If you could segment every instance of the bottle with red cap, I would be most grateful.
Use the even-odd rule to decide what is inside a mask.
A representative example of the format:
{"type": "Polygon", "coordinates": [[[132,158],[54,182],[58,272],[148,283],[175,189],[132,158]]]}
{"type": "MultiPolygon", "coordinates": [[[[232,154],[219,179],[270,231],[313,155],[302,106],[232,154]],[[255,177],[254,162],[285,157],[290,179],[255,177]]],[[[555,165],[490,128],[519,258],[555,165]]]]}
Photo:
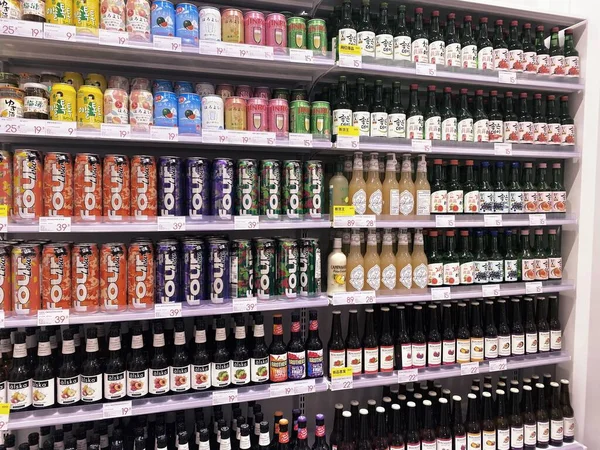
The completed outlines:
{"type": "Polygon", "coordinates": [[[477,42],[472,33],[472,16],[468,15],[464,17],[463,30],[461,40],[461,44],[460,67],[465,68],[477,68],[477,42]]]}
{"type": "Polygon", "coordinates": [[[443,66],[445,63],[445,56],[446,46],[443,35],[440,30],[439,11],[432,11],[431,17],[430,36],[429,48],[428,51],[429,63],[443,66]]]}
{"type": "Polygon", "coordinates": [[[543,240],[543,229],[536,229],[535,232],[534,249],[533,254],[535,269],[535,280],[542,281],[548,280],[548,257],[545,248],[543,240]]]}
{"type": "Polygon", "coordinates": [[[450,160],[450,168],[447,186],[447,212],[454,214],[459,214],[463,213],[463,188],[459,181],[459,175],[458,160],[450,160]]]}
{"type": "Polygon", "coordinates": [[[493,70],[494,66],[493,55],[493,46],[488,36],[488,17],[485,17],[480,18],[479,35],[479,39],[477,43],[478,52],[477,55],[477,68],[481,70],[493,70]]]}
{"type": "Polygon", "coordinates": [[[452,89],[449,87],[445,87],[443,92],[442,105],[440,109],[441,119],[441,139],[447,141],[457,141],[457,120],[452,101],[452,89]]]}
{"type": "Polygon", "coordinates": [[[551,206],[552,212],[566,212],[566,192],[563,183],[563,176],[562,167],[561,163],[552,163],[551,201],[551,206]]]}
{"type": "Polygon", "coordinates": [[[518,126],[518,131],[519,141],[522,143],[533,143],[533,120],[531,115],[528,110],[527,99],[528,95],[524,92],[520,94],[518,126]]]}
{"type": "Polygon", "coordinates": [[[541,98],[541,94],[537,93],[539,94],[534,94],[533,112],[532,116],[533,120],[533,144],[547,144],[548,139],[547,130],[547,126],[546,117],[543,115],[541,98]]]}
{"type": "Polygon", "coordinates": [[[503,20],[498,19],[495,23],[494,34],[493,46],[494,62],[494,70],[509,70],[509,55],[508,46],[504,39],[503,30],[503,20]]]}
{"type": "Polygon", "coordinates": [[[565,68],[565,76],[570,77],[579,77],[580,71],[579,54],[575,47],[573,36],[573,29],[567,29],[564,33],[564,46],[565,68]]]}
{"type": "Polygon", "coordinates": [[[483,90],[476,90],[475,94],[475,101],[473,118],[474,140],[476,142],[489,142],[489,131],[488,116],[485,111],[483,104],[483,90]]]}
{"type": "Polygon", "coordinates": [[[423,115],[419,107],[418,94],[418,84],[411,84],[410,87],[409,106],[406,115],[406,137],[410,139],[423,139],[423,115]]]}
{"type": "Polygon", "coordinates": [[[459,37],[456,32],[455,17],[455,13],[449,13],[447,16],[447,22],[445,38],[445,50],[444,65],[452,67],[461,67],[461,45],[459,37]]]}
{"type": "Polygon", "coordinates": [[[463,142],[473,142],[473,117],[469,109],[467,94],[469,90],[464,88],[460,90],[459,107],[457,111],[458,131],[458,141],[463,142]]]}
{"type": "Polygon", "coordinates": [[[436,106],[435,85],[429,85],[428,90],[427,101],[424,116],[424,135],[426,139],[435,140],[441,140],[441,116],[436,106]]]}
{"type": "Polygon", "coordinates": [[[548,47],[546,47],[544,33],[544,26],[540,25],[536,27],[535,43],[536,53],[537,73],[539,74],[550,75],[551,64],[550,53],[548,47]]]}
{"type": "Polygon", "coordinates": [[[494,91],[490,91],[489,103],[488,126],[488,130],[489,142],[503,142],[504,136],[504,119],[502,114],[499,110],[499,107],[497,95],[497,91],[493,90],[494,91]]]}
{"type": "Polygon", "coordinates": [[[517,115],[514,111],[513,93],[509,91],[505,93],[504,98],[505,101],[504,106],[504,121],[503,123],[504,127],[503,131],[504,137],[504,142],[509,143],[519,143],[519,119],[517,115]]]}
{"type": "Polygon", "coordinates": [[[523,67],[523,71],[526,73],[537,73],[537,57],[536,48],[533,42],[531,28],[531,24],[526,22],[523,26],[522,35],[522,45],[523,55],[522,59],[523,67]]]}
{"type": "Polygon", "coordinates": [[[519,38],[518,25],[518,21],[514,20],[510,22],[509,35],[508,47],[509,53],[509,70],[516,72],[523,72],[523,64],[524,60],[523,51],[523,45],[519,38]]]}
{"type": "Polygon", "coordinates": [[[559,28],[554,26],[551,30],[550,45],[550,53],[551,65],[550,74],[556,76],[565,76],[565,69],[564,50],[560,47],[559,38],[559,28]]]}
{"type": "Polygon", "coordinates": [[[428,57],[429,40],[428,35],[423,26],[423,8],[417,7],[415,10],[414,24],[412,34],[411,53],[413,62],[422,62],[427,63],[429,62],[428,57]]]}
{"type": "Polygon", "coordinates": [[[557,113],[556,106],[555,95],[548,95],[546,103],[546,112],[547,116],[546,120],[547,124],[547,144],[552,144],[556,145],[560,144],[561,138],[561,130],[560,119],[557,113]]]}
{"type": "Polygon", "coordinates": [[[575,127],[573,118],[569,115],[568,100],[568,96],[560,96],[560,114],[561,128],[560,126],[561,134],[561,146],[573,146],[575,143],[575,127]]]}

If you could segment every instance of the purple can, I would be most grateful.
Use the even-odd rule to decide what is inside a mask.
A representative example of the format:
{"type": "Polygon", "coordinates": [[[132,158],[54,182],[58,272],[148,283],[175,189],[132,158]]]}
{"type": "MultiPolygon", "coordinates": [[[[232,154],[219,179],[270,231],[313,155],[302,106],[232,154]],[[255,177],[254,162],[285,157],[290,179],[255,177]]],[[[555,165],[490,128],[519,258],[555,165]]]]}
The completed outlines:
{"type": "Polygon", "coordinates": [[[210,215],[209,190],[209,160],[199,157],[188,157],[185,162],[186,168],[186,188],[187,192],[186,199],[186,207],[187,215],[192,219],[201,219],[205,216],[210,215]]]}
{"type": "Polygon", "coordinates": [[[263,87],[258,87],[254,89],[254,97],[263,99],[270,100],[271,96],[271,89],[268,87],[263,87]]]}
{"type": "Polygon", "coordinates": [[[181,170],[181,158],[173,156],[161,156],[158,162],[158,207],[160,216],[183,216],[182,199],[182,182],[183,176],[181,170]]]}
{"type": "Polygon", "coordinates": [[[156,303],[173,303],[179,301],[179,293],[181,258],[178,241],[172,239],[159,240],[156,246],[156,303]]]}
{"type": "Polygon", "coordinates": [[[205,252],[206,248],[204,241],[200,239],[185,239],[182,244],[183,261],[182,278],[183,282],[184,298],[188,305],[198,306],[202,300],[207,300],[205,280],[206,256],[205,252]]]}
{"type": "Polygon", "coordinates": [[[223,303],[225,299],[230,298],[230,263],[229,244],[227,240],[219,239],[211,239],[208,244],[208,288],[210,301],[213,303],[223,303]]]}
{"type": "Polygon", "coordinates": [[[235,92],[235,96],[241,97],[245,99],[248,99],[253,97],[253,90],[250,86],[246,85],[238,85],[235,92]]]}
{"type": "Polygon", "coordinates": [[[228,158],[218,158],[213,161],[211,190],[212,194],[212,213],[216,218],[230,220],[233,214],[234,204],[233,199],[234,177],[234,165],[232,160],[228,158]]]}

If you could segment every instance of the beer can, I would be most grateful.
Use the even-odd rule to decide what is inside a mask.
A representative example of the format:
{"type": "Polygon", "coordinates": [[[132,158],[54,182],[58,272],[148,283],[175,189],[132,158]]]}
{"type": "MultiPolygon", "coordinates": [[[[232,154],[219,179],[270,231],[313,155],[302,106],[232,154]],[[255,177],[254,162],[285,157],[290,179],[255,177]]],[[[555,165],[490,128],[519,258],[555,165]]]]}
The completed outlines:
{"type": "Polygon", "coordinates": [[[252,255],[252,248],[251,241],[246,239],[236,239],[231,242],[230,258],[231,266],[231,298],[238,298],[253,297],[254,277],[254,271],[252,255]]]}
{"type": "Polygon", "coordinates": [[[300,243],[300,295],[307,297],[312,296],[320,295],[322,287],[321,284],[321,252],[318,239],[314,238],[301,238],[300,243]]]}
{"type": "Polygon", "coordinates": [[[329,102],[323,101],[316,101],[311,104],[311,133],[316,137],[330,139],[331,135],[331,111],[329,102]]]}
{"type": "Polygon", "coordinates": [[[173,3],[168,0],[153,0],[151,8],[151,21],[152,25],[151,32],[152,35],[167,36],[175,36],[175,9],[173,3]]]}
{"type": "Polygon", "coordinates": [[[287,48],[287,23],[286,18],[283,14],[273,13],[266,16],[266,45],[275,48],[287,48]]]}
{"type": "Polygon", "coordinates": [[[155,94],[158,92],[164,92],[162,91],[170,92],[174,92],[174,87],[173,83],[169,80],[163,79],[155,79],[152,84],[152,93],[155,94]]]}
{"type": "Polygon", "coordinates": [[[180,134],[200,134],[202,126],[202,105],[200,96],[195,93],[184,93],[179,94],[178,103],[178,125],[180,134]]]}
{"type": "Polygon", "coordinates": [[[175,94],[178,95],[186,93],[193,93],[194,91],[194,87],[192,83],[192,82],[187,81],[183,81],[179,80],[181,81],[175,81],[174,85],[174,89],[173,89],[175,94]]]}
{"type": "Polygon", "coordinates": [[[213,161],[212,168],[212,180],[211,184],[212,200],[212,213],[216,218],[230,220],[233,213],[233,186],[234,182],[233,169],[233,163],[231,159],[227,158],[218,158],[213,161]]]}
{"type": "Polygon", "coordinates": [[[254,240],[254,275],[255,292],[258,300],[268,300],[276,295],[276,244],[274,239],[262,238],[254,240]]]}
{"type": "Polygon", "coordinates": [[[94,86],[100,89],[103,94],[107,88],[107,82],[104,75],[95,73],[88,73],[85,78],[83,84],[86,85],[94,86]]]}
{"type": "Polygon", "coordinates": [[[173,156],[161,156],[158,161],[158,210],[160,216],[183,216],[182,202],[183,198],[183,189],[182,185],[183,179],[181,158],[173,156]]]}
{"type": "Polygon", "coordinates": [[[290,90],[286,88],[275,88],[274,90],[273,88],[273,93],[272,98],[275,99],[285,99],[289,104],[290,98],[290,90]]]}
{"type": "Polygon", "coordinates": [[[230,272],[231,268],[230,264],[229,241],[222,239],[213,239],[208,241],[208,288],[209,298],[212,303],[218,304],[223,303],[225,299],[231,298],[230,289],[230,272]]]}
{"type": "Polygon", "coordinates": [[[314,160],[304,161],[303,180],[303,200],[304,208],[303,212],[305,218],[318,219],[322,217],[323,210],[324,178],[323,163],[320,161],[314,160]]]}
{"type": "Polygon", "coordinates": [[[281,212],[281,163],[277,160],[269,159],[267,160],[262,160],[260,164],[260,214],[270,219],[278,219],[281,212]]]}
{"type": "Polygon", "coordinates": [[[303,213],[302,197],[302,167],[300,161],[296,160],[287,160],[283,162],[283,184],[282,182],[283,213],[287,218],[296,219],[303,213]]]}
{"type": "Polygon", "coordinates": [[[289,110],[288,101],[284,99],[272,98],[274,99],[269,100],[269,132],[275,132],[277,138],[282,138],[287,139],[289,135],[289,110]]]}
{"type": "Polygon", "coordinates": [[[12,276],[11,280],[12,294],[12,309],[16,315],[36,315],[41,306],[41,253],[40,246],[36,244],[17,244],[12,247],[11,258],[11,262],[12,276]]]}
{"type": "Polygon", "coordinates": [[[153,125],[154,110],[153,105],[153,94],[148,90],[136,89],[131,91],[129,99],[129,122],[131,125],[132,131],[141,132],[149,132],[150,126],[153,125]]]}
{"type": "Polygon", "coordinates": [[[230,84],[218,84],[216,88],[216,95],[222,96],[223,100],[224,100],[229,97],[231,97],[235,95],[235,91],[234,87],[230,84]]]}
{"type": "Polygon", "coordinates": [[[62,83],[65,83],[72,86],[75,90],[76,91],[84,84],[84,80],[82,74],[77,72],[64,72],[63,75],[62,79],[62,83]]]}
{"type": "Polygon", "coordinates": [[[104,104],[103,93],[97,86],[85,85],[80,87],[77,93],[77,120],[78,128],[86,128],[99,129],[104,120],[104,115],[103,110],[104,104]]]}
{"type": "Polygon", "coordinates": [[[77,117],[77,96],[74,87],[65,83],[56,83],[52,85],[50,92],[50,119],[54,121],[62,121],[75,122],[77,117]]]}
{"type": "Polygon", "coordinates": [[[225,130],[236,130],[245,131],[247,127],[246,124],[246,100],[240,97],[228,97],[225,101],[225,130]]]}
{"type": "Polygon", "coordinates": [[[178,121],[177,106],[177,95],[173,92],[163,91],[159,91],[154,93],[154,124],[157,126],[173,127],[177,126],[178,121]]]}
{"type": "Polygon", "coordinates": [[[293,299],[297,297],[299,289],[298,283],[299,271],[299,255],[298,240],[287,238],[279,238],[277,241],[277,253],[276,257],[277,263],[277,279],[276,283],[278,288],[277,294],[286,299],[293,299]]]}
{"type": "Polygon", "coordinates": [[[0,246],[0,310],[4,311],[6,316],[12,311],[12,296],[11,279],[12,275],[11,266],[11,245],[1,241],[0,246]]]}
{"type": "Polygon", "coordinates": [[[200,157],[190,157],[185,160],[186,182],[186,199],[185,197],[187,215],[192,219],[201,219],[205,216],[210,216],[209,177],[210,164],[207,159],[200,157]]]}
{"type": "Polygon", "coordinates": [[[207,6],[202,6],[199,11],[199,40],[217,41],[221,41],[221,14],[218,8],[207,6]]]}
{"type": "Polygon", "coordinates": [[[244,28],[245,38],[244,40],[246,44],[257,45],[266,45],[266,26],[264,14],[258,11],[247,11],[244,15],[244,28]]]}
{"type": "Polygon", "coordinates": [[[100,280],[99,261],[99,251],[97,243],[75,243],[72,249],[72,286],[73,290],[72,295],[74,313],[93,313],[98,311],[99,307],[100,280]]]}
{"type": "Polygon", "coordinates": [[[103,164],[103,216],[107,217],[111,220],[120,220],[124,217],[128,217],[130,213],[130,169],[128,157],[124,155],[109,154],[104,157],[103,164]]]}
{"type": "Polygon", "coordinates": [[[108,87],[104,94],[104,123],[111,124],[125,124],[129,123],[129,96],[126,90],[121,88],[114,88],[108,87]]]}
{"type": "Polygon", "coordinates": [[[182,45],[190,45],[197,46],[199,41],[199,34],[198,21],[199,15],[197,6],[190,3],[180,3],[176,5],[175,16],[175,35],[181,37],[182,45]]]}
{"type": "Polygon", "coordinates": [[[111,31],[125,31],[126,23],[126,15],[125,0],[101,0],[100,19],[100,28],[111,31]]]}
{"type": "Polygon", "coordinates": [[[257,161],[253,159],[241,159],[236,162],[236,178],[237,182],[236,187],[236,215],[259,215],[259,210],[258,193],[259,189],[258,174],[258,168],[257,161]]]}
{"type": "Polygon", "coordinates": [[[13,187],[14,191],[13,198],[13,217],[18,221],[25,221],[41,217],[43,214],[43,191],[42,187],[43,177],[43,167],[41,157],[38,151],[25,149],[15,151],[13,159],[13,174],[14,180],[13,187]]]}
{"type": "Polygon", "coordinates": [[[290,132],[295,133],[302,133],[309,134],[311,125],[310,121],[310,117],[311,107],[309,101],[300,100],[296,100],[291,102],[290,109],[290,132]]]}
{"type": "Polygon", "coordinates": [[[73,184],[74,196],[74,217],[80,218],[86,220],[94,220],[102,215],[102,168],[99,156],[95,154],[87,153],[78,153],[75,158],[74,169],[74,179],[73,184]]]}
{"type": "Polygon", "coordinates": [[[105,312],[125,311],[127,307],[127,250],[125,244],[121,243],[103,243],[100,252],[100,302],[101,310],[105,312]]]}
{"type": "Polygon", "coordinates": [[[56,216],[71,217],[73,214],[73,165],[70,153],[48,152],[44,158],[43,185],[44,207],[44,216],[56,216]]]}
{"type": "Polygon", "coordinates": [[[42,250],[42,268],[41,287],[42,309],[70,309],[72,306],[71,287],[72,289],[71,276],[71,251],[69,243],[61,242],[45,244],[42,250]]]}
{"type": "Polygon", "coordinates": [[[0,149],[0,205],[5,205],[8,209],[7,213],[9,217],[12,216],[13,200],[13,188],[12,165],[13,165],[12,154],[8,151],[0,149]]]}
{"type": "Polygon", "coordinates": [[[214,95],[215,93],[215,87],[213,84],[205,82],[199,82],[201,83],[196,83],[195,87],[195,91],[201,98],[208,95],[214,95]]]}
{"type": "Polygon", "coordinates": [[[144,42],[149,42],[151,35],[151,8],[149,0],[126,0],[126,29],[129,34],[129,38],[131,41],[144,42]]]}
{"type": "Polygon", "coordinates": [[[263,87],[265,86],[261,87],[258,87],[254,88],[254,97],[269,100],[271,97],[271,89],[268,87],[263,87]]]}
{"type": "Polygon", "coordinates": [[[306,22],[304,18],[300,17],[291,17],[287,19],[288,47],[296,49],[307,49],[306,40],[306,22]]]}
{"type": "Polygon", "coordinates": [[[184,239],[182,243],[183,257],[183,282],[184,298],[188,305],[197,306],[203,301],[207,299],[205,279],[206,271],[206,244],[200,239],[184,239]]]}
{"type": "Polygon", "coordinates": [[[153,244],[148,240],[140,240],[130,244],[128,249],[127,266],[127,295],[129,308],[137,309],[145,309],[154,306],[154,295],[155,261],[153,244]]]}
{"type": "Polygon", "coordinates": [[[316,53],[326,56],[327,52],[327,29],[325,20],[321,19],[310,19],[307,24],[307,48],[311,50],[316,53]]]}
{"type": "Polygon", "coordinates": [[[202,130],[224,130],[224,102],[221,96],[217,95],[207,95],[202,98],[202,130]]]}
{"type": "Polygon", "coordinates": [[[46,3],[46,22],[51,24],[66,25],[73,25],[73,0],[48,0],[46,3]]]}
{"type": "Polygon", "coordinates": [[[255,97],[247,100],[247,120],[246,120],[248,131],[255,131],[266,132],[268,129],[268,99],[260,98],[255,97]]]}
{"type": "Polygon", "coordinates": [[[308,99],[308,92],[304,89],[293,89],[291,92],[290,100],[291,102],[299,100],[307,101],[308,99]]]}
{"type": "Polygon", "coordinates": [[[131,201],[130,216],[138,220],[145,220],[149,217],[156,217],[158,208],[157,179],[157,165],[154,157],[145,155],[134,155],[131,160],[131,201]]]}
{"type": "Polygon", "coordinates": [[[253,97],[253,88],[248,85],[237,85],[235,91],[235,96],[240,97],[241,97],[247,100],[253,97]]]}
{"type": "Polygon", "coordinates": [[[223,42],[244,44],[244,18],[242,13],[240,10],[232,8],[222,10],[221,15],[221,30],[222,32],[221,37],[223,42]]]}

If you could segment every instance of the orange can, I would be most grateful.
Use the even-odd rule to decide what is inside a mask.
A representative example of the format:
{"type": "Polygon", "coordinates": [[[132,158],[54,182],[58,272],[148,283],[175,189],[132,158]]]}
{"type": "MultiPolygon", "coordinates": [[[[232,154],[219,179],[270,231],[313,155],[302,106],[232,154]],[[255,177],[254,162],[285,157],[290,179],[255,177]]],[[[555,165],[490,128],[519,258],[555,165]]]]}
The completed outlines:
{"type": "Polygon", "coordinates": [[[155,158],[151,156],[140,155],[132,156],[131,165],[131,208],[130,215],[136,219],[144,220],[148,218],[157,216],[157,171],[155,158]]]}
{"type": "Polygon", "coordinates": [[[40,261],[41,257],[40,246],[36,244],[18,244],[12,247],[11,257],[12,279],[12,300],[14,312],[18,315],[35,315],[40,308],[41,301],[40,282],[40,261]]]}
{"type": "Polygon", "coordinates": [[[130,173],[128,157],[123,155],[106,155],[103,162],[103,215],[108,217],[111,220],[119,220],[130,215],[130,173]]]}
{"type": "Polygon", "coordinates": [[[127,265],[126,248],[123,243],[103,243],[100,252],[100,302],[101,310],[107,312],[124,311],[127,307],[127,265]]]}
{"type": "Polygon", "coordinates": [[[13,186],[12,169],[12,157],[11,153],[5,150],[0,150],[0,205],[7,205],[8,209],[8,215],[12,216],[13,195],[12,184],[13,186]]]}
{"type": "Polygon", "coordinates": [[[11,248],[9,244],[0,243],[0,310],[4,310],[6,316],[12,309],[12,304],[11,297],[12,293],[11,288],[11,248]]]}
{"type": "Polygon", "coordinates": [[[43,247],[42,254],[42,309],[70,309],[72,305],[71,290],[71,255],[70,244],[65,242],[48,243],[43,247]]]}
{"type": "Polygon", "coordinates": [[[128,304],[135,309],[143,309],[151,307],[154,303],[154,282],[155,278],[154,257],[154,249],[151,241],[147,240],[141,240],[130,243],[128,251],[128,263],[127,267],[128,279],[128,304]]]}
{"type": "Polygon", "coordinates": [[[51,152],[47,152],[44,158],[43,186],[44,200],[44,216],[58,216],[71,217],[73,214],[73,168],[71,155],[67,153],[51,152]]]}
{"type": "Polygon", "coordinates": [[[17,150],[14,155],[13,162],[14,189],[13,200],[13,212],[15,220],[24,221],[41,217],[43,213],[42,183],[43,173],[42,161],[39,152],[32,150],[17,150]]]}
{"type": "Polygon", "coordinates": [[[239,9],[229,8],[221,11],[221,24],[222,42],[239,43],[243,44],[245,39],[244,22],[243,14],[239,9]]]}
{"type": "Polygon", "coordinates": [[[94,220],[102,216],[102,169],[99,156],[95,154],[87,153],[80,153],[75,156],[74,173],[74,216],[86,220],[94,220]]]}
{"type": "Polygon", "coordinates": [[[71,266],[72,272],[72,295],[74,311],[77,313],[93,313],[98,311],[99,307],[100,278],[99,267],[99,252],[97,243],[79,243],[73,245],[72,254],[72,262],[71,266]]]}

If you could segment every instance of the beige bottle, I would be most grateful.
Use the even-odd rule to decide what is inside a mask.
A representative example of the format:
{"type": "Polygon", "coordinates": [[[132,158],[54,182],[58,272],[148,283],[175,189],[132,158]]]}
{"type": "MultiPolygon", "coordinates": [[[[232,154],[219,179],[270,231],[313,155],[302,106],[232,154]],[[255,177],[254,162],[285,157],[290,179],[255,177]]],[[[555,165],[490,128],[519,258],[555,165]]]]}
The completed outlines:
{"type": "Polygon", "coordinates": [[[417,172],[415,182],[414,184],[416,193],[416,215],[430,215],[430,185],[427,179],[427,167],[425,155],[419,155],[420,159],[417,166],[417,172]]]}
{"type": "Polygon", "coordinates": [[[360,291],[364,290],[365,280],[364,259],[360,249],[360,233],[352,233],[349,253],[347,257],[346,270],[346,291],[360,291]]]}
{"type": "Polygon", "coordinates": [[[379,168],[378,153],[370,153],[369,170],[366,184],[367,204],[367,214],[374,214],[378,216],[382,214],[383,201],[382,188],[379,172],[379,168]]]}
{"type": "Polygon", "coordinates": [[[353,172],[353,165],[352,156],[344,156],[344,164],[343,173],[346,178],[347,178],[348,182],[350,182],[352,178],[353,172]]]}
{"type": "Polygon", "coordinates": [[[377,251],[377,236],[373,229],[373,231],[369,231],[367,238],[367,246],[364,258],[364,265],[366,284],[365,289],[378,291],[380,289],[381,275],[380,257],[377,251]]]}
{"type": "Polygon", "coordinates": [[[333,220],[333,210],[335,206],[348,206],[348,195],[349,185],[347,179],[342,172],[343,168],[343,163],[339,161],[335,163],[335,173],[329,181],[329,214],[333,220]]]}
{"type": "Polygon", "coordinates": [[[415,184],[412,179],[412,164],[410,155],[403,155],[402,167],[401,172],[401,177],[398,185],[400,201],[399,202],[399,210],[401,215],[406,216],[415,214],[415,184]]]}
{"type": "MultiPolygon", "coordinates": [[[[393,235],[391,229],[384,229],[382,248],[380,256],[381,272],[381,290],[386,291],[393,291],[396,287],[397,282],[396,273],[396,258],[393,251],[393,235]]],[[[394,171],[394,177],[395,175],[395,169],[394,171]]]]}
{"type": "Polygon", "coordinates": [[[424,243],[422,231],[421,229],[415,229],[412,257],[413,277],[413,288],[418,289],[424,289],[427,287],[428,279],[428,262],[427,257],[424,251],[424,243]]]}
{"type": "Polygon", "coordinates": [[[398,235],[398,248],[396,256],[396,269],[398,276],[397,288],[401,290],[407,290],[412,288],[412,258],[409,249],[409,235],[406,229],[401,229],[398,235]]]}
{"type": "Polygon", "coordinates": [[[354,160],[352,178],[349,184],[349,204],[355,207],[355,213],[359,215],[366,214],[367,199],[366,184],[363,174],[363,165],[362,152],[356,152],[354,155],[354,160]]]}
{"type": "Polygon", "coordinates": [[[385,174],[385,178],[383,182],[383,208],[382,215],[397,216],[400,214],[400,197],[399,184],[396,178],[396,172],[397,162],[394,153],[388,153],[387,157],[385,174]]]}
{"type": "Polygon", "coordinates": [[[342,238],[334,238],[333,249],[328,258],[327,290],[327,294],[330,296],[337,292],[346,292],[346,281],[347,259],[341,249],[342,245],[342,238]]]}

